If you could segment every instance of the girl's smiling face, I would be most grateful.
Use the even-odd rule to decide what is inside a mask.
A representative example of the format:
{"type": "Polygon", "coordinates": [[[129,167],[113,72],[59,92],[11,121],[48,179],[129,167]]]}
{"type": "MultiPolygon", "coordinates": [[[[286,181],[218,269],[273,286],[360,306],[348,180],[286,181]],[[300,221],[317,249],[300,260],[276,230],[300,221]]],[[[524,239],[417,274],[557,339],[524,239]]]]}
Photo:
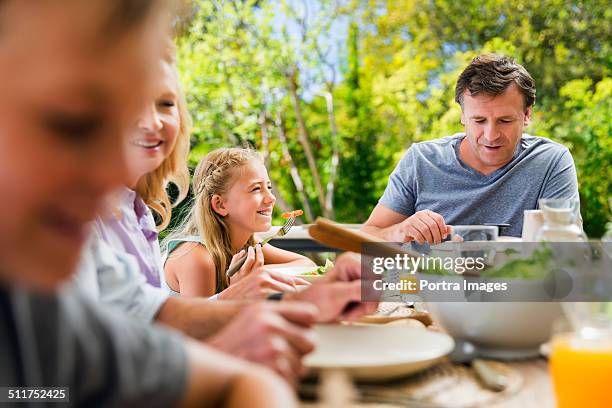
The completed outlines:
{"type": "Polygon", "coordinates": [[[236,170],[237,174],[236,180],[232,187],[224,194],[213,199],[213,205],[216,212],[225,217],[231,229],[251,234],[255,232],[262,232],[267,231],[271,228],[272,212],[276,199],[271,190],[271,183],[265,166],[257,160],[250,160],[248,164],[236,170]]]}

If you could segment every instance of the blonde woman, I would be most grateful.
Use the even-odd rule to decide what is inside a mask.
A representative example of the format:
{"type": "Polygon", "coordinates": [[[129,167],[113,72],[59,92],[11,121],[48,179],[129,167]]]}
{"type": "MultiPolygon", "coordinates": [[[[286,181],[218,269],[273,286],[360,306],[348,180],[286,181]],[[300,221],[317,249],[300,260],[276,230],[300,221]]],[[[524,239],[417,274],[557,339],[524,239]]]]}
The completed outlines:
{"type": "Polygon", "coordinates": [[[271,190],[271,183],[260,155],[254,150],[241,148],[222,148],[210,152],[197,166],[193,180],[194,204],[182,227],[170,234],[165,241],[169,254],[164,266],[166,282],[170,289],[183,295],[198,296],[210,296],[217,293],[219,298],[264,297],[272,291],[290,291],[295,283],[306,283],[300,280],[270,271],[262,271],[263,264],[309,265],[315,268],[316,264],[304,256],[277,248],[271,245],[255,245],[254,233],[267,231],[271,228],[272,212],[276,200],[271,190]],[[246,255],[249,261],[231,280],[227,278],[226,272],[232,261],[246,255]]]}
{"type": "Polygon", "coordinates": [[[114,195],[110,205],[112,209],[109,214],[97,218],[95,228],[98,237],[110,244],[113,248],[127,252],[136,258],[140,270],[149,284],[160,288],[160,275],[163,270],[158,240],[158,232],[166,227],[170,221],[172,206],[166,190],[168,183],[173,182],[178,189],[179,195],[175,203],[179,202],[184,198],[189,186],[189,173],[186,165],[189,148],[190,120],[174,63],[172,46],[168,44],[168,55],[158,65],[159,78],[154,89],[154,97],[141,113],[133,132],[127,143],[129,183],[114,195]],[[159,220],[157,226],[150,208],[155,212],[159,220]]]}

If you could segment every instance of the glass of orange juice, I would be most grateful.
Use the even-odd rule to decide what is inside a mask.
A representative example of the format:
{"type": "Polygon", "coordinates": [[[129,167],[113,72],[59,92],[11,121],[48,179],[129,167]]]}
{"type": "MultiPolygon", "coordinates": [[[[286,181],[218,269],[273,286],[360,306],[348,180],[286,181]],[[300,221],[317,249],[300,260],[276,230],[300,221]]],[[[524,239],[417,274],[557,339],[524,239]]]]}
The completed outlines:
{"type": "Polygon", "coordinates": [[[612,303],[589,302],[564,305],[569,318],[581,316],[584,320],[579,324],[574,324],[575,332],[556,335],[553,339],[550,360],[550,370],[553,380],[558,407],[563,408],[588,407],[593,408],[607,408],[612,407],[612,324],[612,303]]]}

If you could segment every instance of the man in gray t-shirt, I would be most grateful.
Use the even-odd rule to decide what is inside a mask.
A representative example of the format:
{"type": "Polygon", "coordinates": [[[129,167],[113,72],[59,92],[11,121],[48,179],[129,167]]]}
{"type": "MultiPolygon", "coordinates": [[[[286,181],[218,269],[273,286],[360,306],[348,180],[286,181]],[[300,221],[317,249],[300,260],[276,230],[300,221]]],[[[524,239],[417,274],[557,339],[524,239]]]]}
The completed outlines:
{"type": "Polygon", "coordinates": [[[528,135],[522,132],[530,122],[535,96],[535,84],[528,71],[507,57],[491,54],[476,57],[460,76],[456,89],[456,100],[462,108],[461,120],[466,132],[412,145],[391,175],[385,192],[365,225],[364,230],[389,241],[400,242],[410,241],[438,243],[450,233],[450,225],[459,224],[508,223],[510,227],[502,231],[502,235],[521,236],[523,210],[536,209],[540,198],[578,198],[578,188],[575,167],[569,149],[548,139],[528,135]]]}

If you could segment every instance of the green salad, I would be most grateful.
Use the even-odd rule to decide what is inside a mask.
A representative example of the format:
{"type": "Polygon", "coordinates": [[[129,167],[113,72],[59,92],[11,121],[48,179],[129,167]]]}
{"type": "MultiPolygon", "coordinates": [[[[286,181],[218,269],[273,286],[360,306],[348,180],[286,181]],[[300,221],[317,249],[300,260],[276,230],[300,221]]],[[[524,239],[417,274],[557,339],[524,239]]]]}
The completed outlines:
{"type": "Polygon", "coordinates": [[[536,279],[543,279],[547,277],[553,265],[553,254],[552,249],[548,246],[543,245],[532,253],[530,257],[513,259],[506,262],[502,265],[494,269],[484,271],[482,274],[483,277],[492,278],[536,279]]]}
{"type": "MultiPolygon", "coordinates": [[[[550,271],[553,264],[553,254],[552,249],[548,246],[544,245],[534,250],[530,257],[524,258],[516,257],[505,262],[504,264],[494,268],[485,268],[480,274],[480,276],[488,278],[530,279],[544,279],[550,271]]],[[[436,267],[425,267],[421,266],[418,272],[430,275],[453,276],[457,276],[457,273],[444,268],[436,267]]],[[[508,248],[502,251],[508,257],[520,255],[519,251],[512,248],[508,248]]]]}
{"type": "Polygon", "coordinates": [[[318,276],[323,275],[333,268],[334,266],[333,262],[332,262],[328,259],[327,258],[325,265],[321,266],[319,266],[315,269],[313,271],[307,272],[301,274],[299,275],[306,276],[318,276]]]}

